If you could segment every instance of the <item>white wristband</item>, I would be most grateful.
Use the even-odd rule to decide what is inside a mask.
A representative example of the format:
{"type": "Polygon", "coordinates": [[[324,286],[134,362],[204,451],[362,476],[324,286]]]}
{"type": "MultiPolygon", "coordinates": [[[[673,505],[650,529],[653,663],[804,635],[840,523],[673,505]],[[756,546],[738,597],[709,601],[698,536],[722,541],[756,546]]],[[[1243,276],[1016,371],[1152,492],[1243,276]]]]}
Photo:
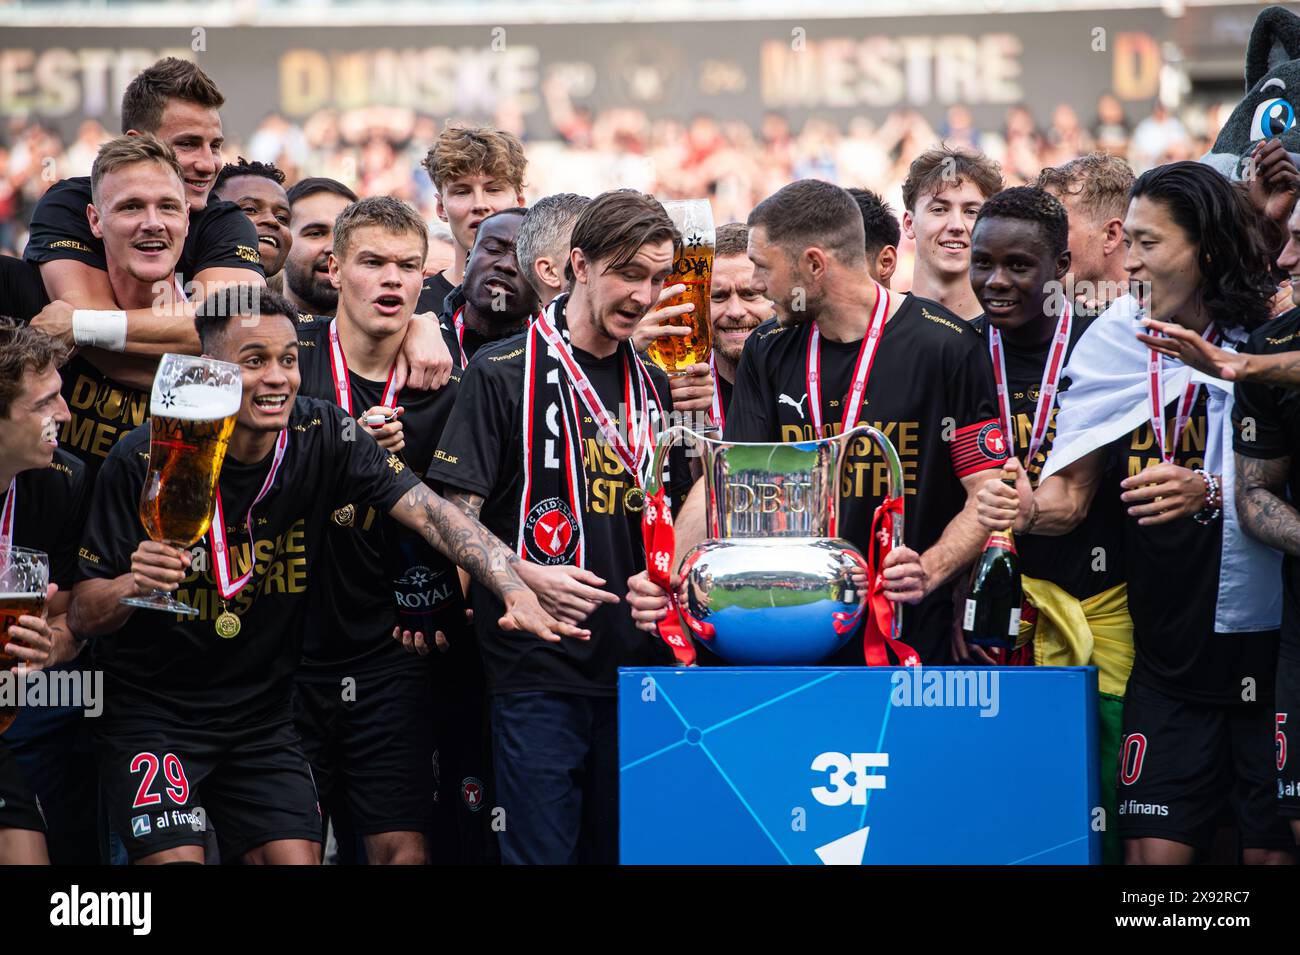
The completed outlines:
{"type": "Polygon", "coordinates": [[[89,346],[117,352],[125,351],[127,335],[127,315],[125,311],[74,309],[72,319],[72,330],[74,343],[79,346],[89,346]]]}

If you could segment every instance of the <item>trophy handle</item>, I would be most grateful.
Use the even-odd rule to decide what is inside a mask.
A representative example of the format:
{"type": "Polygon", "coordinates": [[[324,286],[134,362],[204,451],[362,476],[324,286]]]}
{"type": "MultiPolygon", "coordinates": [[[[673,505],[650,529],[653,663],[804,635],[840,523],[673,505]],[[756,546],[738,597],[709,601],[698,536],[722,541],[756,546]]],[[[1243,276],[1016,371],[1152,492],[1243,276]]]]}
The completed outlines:
{"type": "Polygon", "coordinates": [[[675,442],[674,435],[679,432],[683,438],[688,435],[698,441],[708,440],[696,432],[682,425],[676,425],[660,432],[655,448],[646,482],[645,492],[647,497],[654,496],[663,486],[663,464],[675,442]]]}
{"type": "MultiPolygon", "coordinates": [[[[896,448],[885,434],[875,427],[864,425],[859,425],[842,433],[836,439],[839,443],[839,458],[836,470],[836,493],[832,498],[837,509],[832,534],[838,536],[838,519],[839,491],[842,486],[842,472],[848,457],[848,441],[860,435],[865,435],[873,441],[886,460],[888,475],[888,496],[899,500],[899,510],[892,524],[891,547],[902,547],[904,538],[904,498],[905,486],[901,464],[896,448]]],[[[897,608],[892,618],[892,637],[896,640],[901,638],[901,608],[897,608]]]]}

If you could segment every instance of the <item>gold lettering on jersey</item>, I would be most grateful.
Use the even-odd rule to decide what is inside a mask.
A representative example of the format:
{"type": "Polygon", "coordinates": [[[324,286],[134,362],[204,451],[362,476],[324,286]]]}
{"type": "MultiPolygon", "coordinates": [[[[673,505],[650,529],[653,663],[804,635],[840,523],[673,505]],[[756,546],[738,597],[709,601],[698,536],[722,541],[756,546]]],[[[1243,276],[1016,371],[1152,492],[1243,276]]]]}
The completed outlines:
{"type": "MultiPolygon", "coordinates": [[[[858,437],[849,443],[849,459],[845,462],[841,491],[842,495],[860,498],[883,498],[888,488],[888,463],[877,454],[873,441],[865,437],[858,437]]],[[[859,422],[877,428],[894,444],[900,458],[907,494],[915,495],[921,447],[921,427],[919,421],[863,421],[859,422]]],[[[781,428],[781,440],[785,442],[815,441],[812,424],[795,425],[783,424],[781,428]]],[[[839,422],[831,421],[825,425],[828,436],[838,435],[842,430],[839,422]]]]}
{"type": "Polygon", "coordinates": [[[89,247],[75,240],[66,239],[60,240],[50,243],[50,248],[62,248],[75,250],[89,253],[92,251],[89,247]]]}
{"type": "Polygon", "coordinates": [[[399,458],[392,454],[389,454],[386,464],[395,474],[399,474],[405,470],[405,465],[399,458]]]}
{"type": "Polygon", "coordinates": [[[785,326],[779,325],[762,333],[758,333],[757,337],[761,340],[780,333],[786,330],[785,326]]]}
{"type": "Polygon", "coordinates": [[[440,448],[434,451],[433,459],[444,461],[453,465],[458,463],[458,456],[450,455],[440,448]]]}
{"type": "MultiPolygon", "coordinates": [[[[176,592],[175,597],[200,611],[195,620],[214,622],[227,610],[243,617],[257,599],[269,594],[296,594],[305,592],[308,584],[305,520],[300,518],[286,531],[275,538],[259,538],[251,549],[247,540],[231,546],[229,552],[234,576],[242,575],[251,565],[254,570],[254,582],[248,585],[233,599],[223,602],[216,588],[212,561],[208,559],[194,561],[189,574],[176,592]],[[202,572],[195,570],[195,566],[205,567],[202,572]]],[[[206,551],[209,542],[206,537],[198,546],[206,551]]],[[[236,527],[227,527],[230,534],[236,533],[236,527]]]]}
{"type": "Polygon", "coordinates": [[[238,257],[246,261],[253,263],[260,264],[261,260],[258,251],[254,248],[243,245],[236,245],[235,252],[238,257]]]}
{"type": "Polygon", "coordinates": [[[52,461],[49,467],[52,469],[57,470],[71,477],[72,473],[71,469],[65,465],[57,461],[52,461]]]}
{"type": "Polygon", "coordinates": [[[101,563],[101,557],[83,547],[80,547],[78,551],[79,558],[97,564],[101,563]]]}
{"type": "Polygon", "coordinates": [[[496,362],[509,360],[523,354],[525,349],[521,347],[502,355],[496,355],[488,356],[488,360],[496,362]]]}
{"type": "Polygon", "coordinates": [[[121,386],[107,379],[96,379],[84,374],[78,374],[67,400],[71,414],[60,430],[60,443],[67,447],[100,457],[107,457],[113,446],[123,437],[146,420],[150,399],[149,393],[121,386]]]}
{"type": "MultiPolygon", "coordinates": [[[[1193,417],[1189,420],[1179,442],[1174,461],[1176,465],[1189,469],[1203,468],[1206,439],[1206,415],[1194,413],[1193,417]]],[[[1126,465],[1126,476],[1135,476],[1147,468],[1162,463],[1160,451],[1156,444],[1149,420],[1131,433],[1126,465]]],[[[1167,434],[1172,432],[1171,422],[1167,420],[1166,427],[1167,434]]]]}
{"type": "Polygon", "coordinates": [[[1297,333],[1293,333],[1279,338],[1266,337],[1266,342],[1271,345],[1282,345],[1292,341],[1297,337],[1297,333]]]}
{"type": "Polygon", "coordinates": [[[932,314],[922,305],[921,310],[923,317],[937,324],[945,326],[955,331],[959,334],[964,334],[965,329],[949,320],[937,315],[932,314]]]}

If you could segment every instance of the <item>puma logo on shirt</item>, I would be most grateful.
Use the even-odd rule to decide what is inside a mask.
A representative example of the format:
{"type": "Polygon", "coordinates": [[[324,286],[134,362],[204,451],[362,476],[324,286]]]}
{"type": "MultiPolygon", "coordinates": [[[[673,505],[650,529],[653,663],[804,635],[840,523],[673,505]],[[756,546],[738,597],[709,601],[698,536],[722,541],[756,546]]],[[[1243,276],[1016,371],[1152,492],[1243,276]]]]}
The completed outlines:
{"type": "Polygon", "coordinates": [[[802,406],[807,399],[807,392],[798,402],[782,392],[779,396],[778,403],[788,405],[798,410],[801,416],[806,418],[805,412],[802,406]]]}

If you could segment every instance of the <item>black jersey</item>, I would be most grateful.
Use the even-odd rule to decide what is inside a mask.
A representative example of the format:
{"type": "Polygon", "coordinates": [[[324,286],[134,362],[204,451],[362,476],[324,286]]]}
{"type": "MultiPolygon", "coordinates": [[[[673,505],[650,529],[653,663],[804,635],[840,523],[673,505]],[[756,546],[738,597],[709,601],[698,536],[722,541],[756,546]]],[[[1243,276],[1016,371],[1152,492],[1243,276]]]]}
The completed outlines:
{"type": "MultiPolygon", "coordinates": [[[[1131,676],[1174,698],[1212,704],[1241,704],[1247,678],[1257,700],[1271,696],[1278,645],[1277,632],[1220,634],[1214,630],[1223,540],[1223,520],[1202,524],[1187,516],[1166,524],[1143,526],[1126,514],[1125,557],[1129,608],[1134,626],[1135,660],[1131,676]]],[[[1201,387],[1184,431],[1177,443],[1172,464],[1191,469],[1204,468],[1207,433],[1208,388],[1201,387]]],[[[1148,421],[1114,443],[1119,453],[1119,481],[1161,462],[1161,453],[1148,421]]],[[[1165,433],[1172,439],[1179,400],[1166,408],[1165,433]]],[[[1116,484],[1097,493],[1122,493],[1116,484]]]]}
{"type": "MultiPolygon", "coordinates": [[[[69,592],[77,577],[77,552],[90,501],[90,480],[82,463],[62,449],[56,449],[50,466],[20,472],[15,479],[15,496],[13,545],[45,552],[48,557],[50,582],[57,584],[61,592],[69,592]]],[[[0,507],[6,506],[9,488],[0,486],[0,507]]]]}
{"type": "MultiPolygon", "coordinates": [[[[588,488],[582,520],[588,568],[606,581],[604,589],[621,597],[618,604],[603,604],[581,625],[593,633],[589,642],[566,639],[557,644],[521,634],[504,632],[494,625],[502,613],[500,601],[475,582],[472,589],[475,623],[483,653],[490,692],[544,691],[613,696],[618,667],[672,664],[672,654],[658,637],[635,628],[625,601],[627,579],[645,569],[640,513],[625,508],[625,495],[634,484],[614,450],[599,440],[598,428],[584,408],[581,413],[583,470],[588,488]]],[[[465,372],[454,408],[429,473],[449,489],[461,489],[484,497],[481,520],[497,536],[514,548],[518,546],[520,511],[527,465],[523,456],[522,426],[524,379],[524,335],[482,348],[465,372]]],[[[599,359],[575,348],[573,353],[605,405],[623,424],[622,353],[599,359]]],[[[671,454],[669,498],[678,507],[691,487],[684,454],[679,445],[671,454]]],[[[671,398],[664,373],[653,367],[650,372],[663,407],[671,409],[671,398]]]]}
{"type": "MultiPolygon", "coordinates": [[[[387,511],[419,482],[409,468],[369,440],[346,440],[345,417],[337,407],[317,399],[298,397],[291,413],[286,451],[273,486],[255,508],[251,542],[246,516],[271,467],[271,455],[256,463],[225,459],[219,481],[233,574],[253,568],[253,578],[227,603],[217,590],[209,535],[192,548],[193,564],[175,597],[200,611],[195,618],[137,609],[119,631],[99,637],[93,644],[95,666],[104,670],[109,704],[214,728],[244,723],[288,705],[290,681],[301,657],[304,597],[319,569],[332,512],[348,503],[387,511]],[[241,631],[231,639],[219,636],[213,624],[224,608],[241,617],[241,631]]],[[[112,450],[98,478],[80,555],[80,573],[87,578],[115,578],[129,571],[131,555],[145,535],[138,514],[138,503],[148,466],[149,428],[135,429],[112,450]]]]}
{"type": "MultiPolygon", "coordinates": [[[[1240,457],[1263,460],[1285,459],[1287,463],[1287,488],[1292,506],[1300,501],[1300,391],[1258,383],[1238,382],[1235,386],[1234,421],[1234,450],[1240,457]]],[[[1286,553],[1283,562],[1282,588],[1283,598],[1280,655],[1300,662],[1300,558],[1286,553]]],[[[1300,350],[1300,309],[1293,309],[1256,330],[1239,351],[1251,354],[1278,354],[1300,350]]]]}
{"type": "MultiPolygon", "coordinates": [[[[373,504],[362,507],[349,503],[331,513],[323,559],[308,608],[301,676],[335,677],[380,668],[410,666],[418,660],[390,636],[400,614],[392,582],[409,564],[439,576],[455,610],[439,616],[449,621],[464,620],[464,607],[455,566],[425,542],[373,504]],[[406,562],[402,554],[420,551],[420,559],[406,562]]],[[[435,391],[402,390],[395,401],[404,409],[402,419],[405,444],[399,455],[413,473],[422,476],[427,470],[455,399],[461,372],[456,367],[448,384],[435,391]]],[[[336,403],[329,344],[330,321],[298,324],[301,395],[336,403]]],[[[354,416],[382,403],[385,382],[364,379],[348,369],[354,416]]],[[[366,425],[353,423],[355,440],[369,441],[366,425]]],[[[444,331],[444,337],[456,360],[455,337],[444,331]]]]}
{"type": "MultiPolygon", "coordinates": [[[[1081,601],[1124,582],[1124,512],[1117,495],[1098,494],[1084,520],[1068,534],[1052,537],[1029,534],[1016,535],[1021,571],[1031,577],[1050,581],[1081,601]]],[[[1035,484],[1038,480],[1055,438],[1058,407],[1054,407],[1040,448],[1032,461],[1025,461],[1032,434],[1042,376],[1050,356],[1052,341],[1027,349],[1001,336],[1014,430],[1012,441],[1016,454],[1035,484]]],[[[1065,361],[1096,318],[1096,314],[1074,312],[1065,361]]],[[[1113,449],[1107,455],[1105,467],[1109,476],[1119,464],[1113,449]]],[[[983,315],[973,323],[987,336],[987,319],[983,315]]],[[[1063,376],[1058,384],[1058,395],[1069,389],[1069,379],[1063,376]]]]}
{"type": "MultiPolygon", "coordinates": [[[[967,496],[961,477],[1000,466],[1006,455],[1000,433],[994,381],[984,339],[969,324],[933,301],[909,296],[883,329],[859,414],[859,422],[876,426],[892,441],[901,459],[905,486],[905,544],[921,554],[939,539],[948,523],[964,508],[967,496]]],[[[807,403],[808,326],[783,327],[772,319],[756,328],[746,341],[726,418],[726,440],[757,442],[806,441],[815,437],[807,403]]],[[[854,443],[841,488],[840,535],[867,553],[873,514],[887,492],[887,463],[866,438],[854,443]]],[[[917,650],[925,664],[944,663],[949,655],[952,615],[951,582],[903,611],[903,640],[917,650]]],[[[833,342],[821,338],[822,419],[828,434],[840,434],[844,403],[862,342],[833,342]]],[[[838,665],[863,664],[861,641],[851,641],[827,662],[838,665]]]]}
{"type": "MultiPolygon", "coordinates": [[[[41,198],[32,214],[29,239],[24,252],[25,259],[36,264],[70,258],[101,270],[107,270],[103,241],[92,234],[86,212],[87,207],[92,201],[90,177],[74,177],[57,182],[41,198]]],[[[204,209],[189,211],[189,227],[175,271],[185,283],[208,268],[245,268],[263,275],[256,230],[252,223],[234,203],[210,198],[204,209]]]]}

